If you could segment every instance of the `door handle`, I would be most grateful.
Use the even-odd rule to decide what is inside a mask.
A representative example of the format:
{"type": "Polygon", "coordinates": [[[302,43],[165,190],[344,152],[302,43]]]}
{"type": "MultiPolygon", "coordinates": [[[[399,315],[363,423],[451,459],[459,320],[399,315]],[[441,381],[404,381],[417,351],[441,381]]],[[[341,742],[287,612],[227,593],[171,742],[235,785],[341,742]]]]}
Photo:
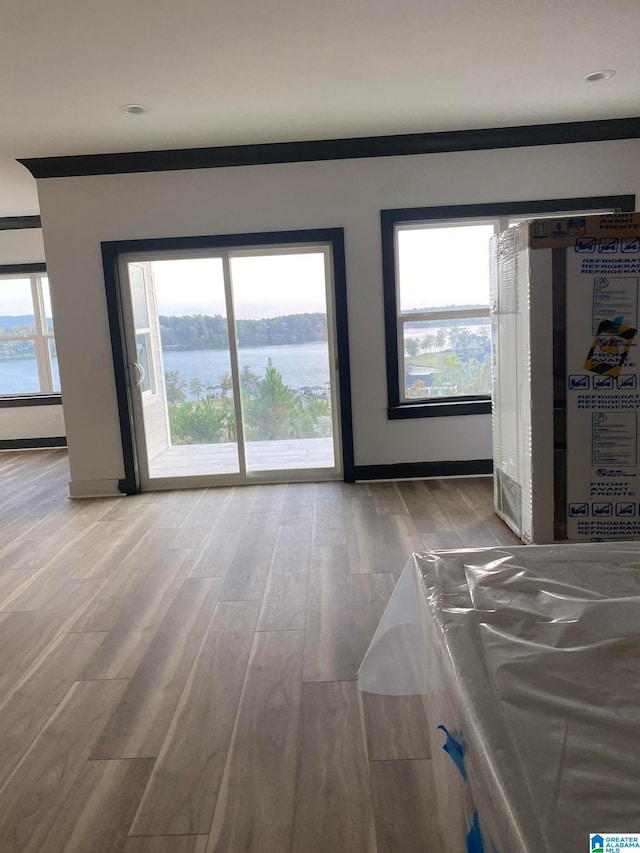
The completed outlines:
{"type": "Polygon", "coordinates": [[[144,381],[145,375],[145,371],[143,366],[138,362],[133,362],[133,366],[135,373],[135,385],[140,386],[144,381]]]}

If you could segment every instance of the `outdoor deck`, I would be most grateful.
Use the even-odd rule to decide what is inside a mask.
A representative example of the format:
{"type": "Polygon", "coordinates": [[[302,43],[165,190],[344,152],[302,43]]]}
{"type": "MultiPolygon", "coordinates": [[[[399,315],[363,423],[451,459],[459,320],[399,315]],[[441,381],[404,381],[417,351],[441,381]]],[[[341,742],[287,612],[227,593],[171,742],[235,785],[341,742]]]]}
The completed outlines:
{"type": "MultiPolygon", "coordinates": [[[[258,441],[246,442],[247,470],[258,471],[269,471],[303,469],[333,468],[335,464],[333,444],[331,437],[292,440],[258,441]]],[[[236,442],[204,445],[174,445],[163,451],[149,462],[150,478],[181,477],[204,475],[231,474],[238,472],[238,454],[236,442]]]]}

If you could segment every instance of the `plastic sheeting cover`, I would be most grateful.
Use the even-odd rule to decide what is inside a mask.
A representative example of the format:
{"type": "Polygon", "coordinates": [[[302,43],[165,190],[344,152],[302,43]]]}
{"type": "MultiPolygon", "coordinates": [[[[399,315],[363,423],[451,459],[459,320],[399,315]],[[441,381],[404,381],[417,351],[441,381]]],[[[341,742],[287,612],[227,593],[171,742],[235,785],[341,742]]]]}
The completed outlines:
{"type": "MultiPolygon", "coordinates": [[[[571,853],[588,849],[589,832],[640,832],[640,543],[599,543],[495,548],[414,554],[403,572],[361,666],[358,681],[361,690],[387,694],[425,694],[436,761],[435,725],[457,726],[465,744],[466,783],[454,772],[450,784],[463,787],[439,792],[440,817],[445,835],[459,813],[446,798],[467,796],[467,810],[478,807],[483,832],[498,853],[571,853]]],[[[465,850],[464,842],[446,845],[446,850],[465,850]]]]}

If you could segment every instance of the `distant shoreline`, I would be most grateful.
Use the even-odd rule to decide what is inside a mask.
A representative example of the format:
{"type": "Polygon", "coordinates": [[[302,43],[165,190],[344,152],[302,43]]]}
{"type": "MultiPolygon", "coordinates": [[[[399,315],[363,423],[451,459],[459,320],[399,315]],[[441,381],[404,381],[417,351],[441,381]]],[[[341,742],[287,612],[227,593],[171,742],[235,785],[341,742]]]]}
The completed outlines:
{"type": "MultiPolygon", "coordinates": [[[[295,343],[263,344],[255,344],[242,346],[238,344],[238,350],[271,349],[308,346],[313,345],[327,345],[327,338],[320,340],[314,340],[295,343]]],[[[169,347],[162,347],[162,352],[203,352],[207,351],[222,352],[228,350],[229,346],[220,347],[184,348],[171,346],[169,347]]]]}

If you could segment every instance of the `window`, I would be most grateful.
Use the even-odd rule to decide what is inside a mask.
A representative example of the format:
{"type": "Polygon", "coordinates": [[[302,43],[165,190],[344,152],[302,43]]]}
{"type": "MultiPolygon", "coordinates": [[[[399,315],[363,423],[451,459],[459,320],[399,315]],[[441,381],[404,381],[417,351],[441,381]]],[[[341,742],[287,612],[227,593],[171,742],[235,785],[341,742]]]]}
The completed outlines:
{"type": "Polygon", "coordinates": [[[60,386],[48,276],[43,272],[0,274],[0,396],[24,396],[59,393],[60,386]]]}
{"type": "Polygon", "coordinates": [[[396,232],[398,267],[397,283],[399,359],[402,365],[399,386],[401,402],[430,400],[435,398],[486,397],[490,392],[490,370],[491,348],[489,306],[489,269],[487,261],[489,240],[498,228],[498,221],[399,226],[396,232]]]}
{"type": "Polygon", "coordinates": [[[631,211],[635,206],[635,196],[607,197],[381,211],[389,412],[389,418],[488,413],[491,409],[491,346],[489,304],[489,243],[491,236],[524,219],[565,214],[631,211]]]}

